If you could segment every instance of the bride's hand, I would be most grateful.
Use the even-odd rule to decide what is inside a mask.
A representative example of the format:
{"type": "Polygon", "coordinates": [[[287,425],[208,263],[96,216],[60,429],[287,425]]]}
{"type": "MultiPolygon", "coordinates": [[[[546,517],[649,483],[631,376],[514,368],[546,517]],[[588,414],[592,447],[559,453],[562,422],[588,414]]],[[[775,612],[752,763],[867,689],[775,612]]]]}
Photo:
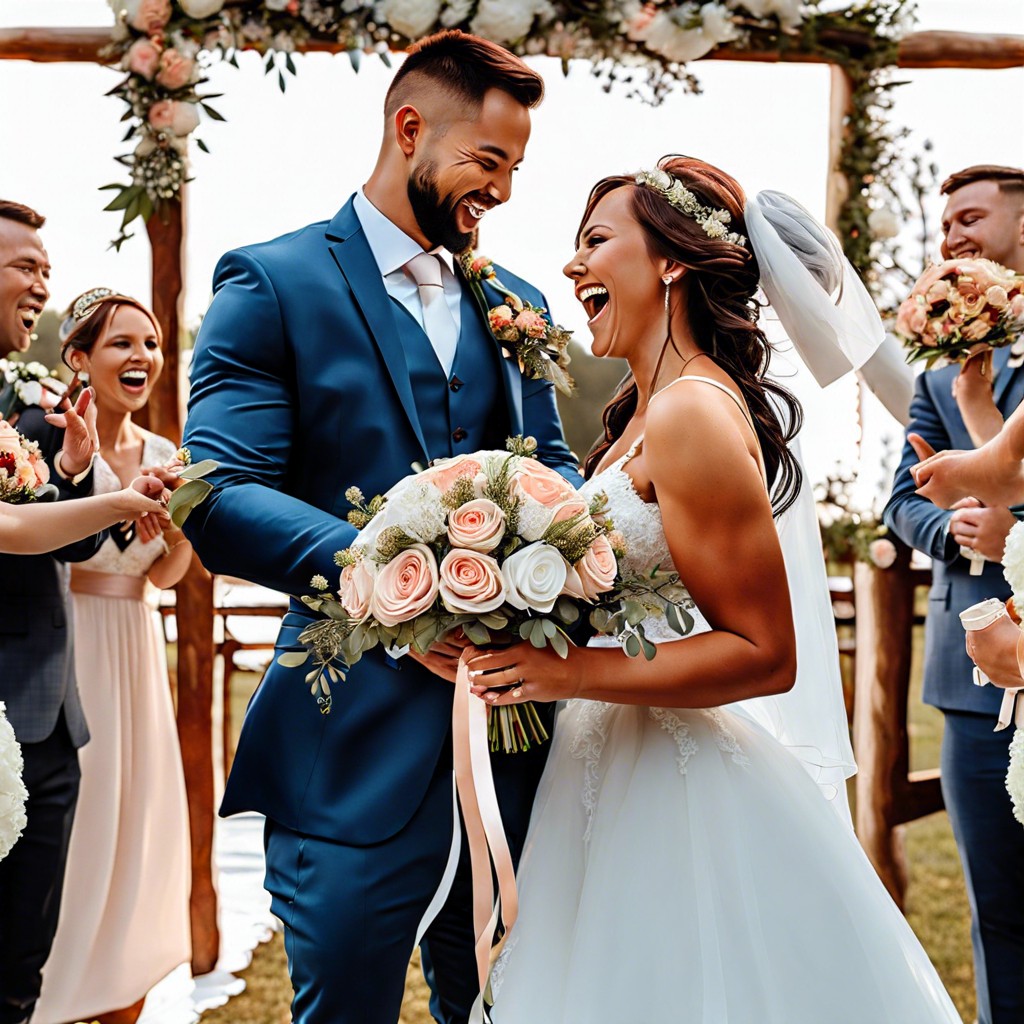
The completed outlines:
{"type": "Polygon", "coordinates": [[[410,647],[408,656],[435,674],[451,683],[455,682],[462,652],[470,644],[460,628],[441,641],[433,644],[425,655],[419,653],[410,647]]]}
{"type": "Polygon", "coordinates": [[[568,657],[563,659],[551,647],[537,648],[530,643],[524,642],[510,647],[496,650],[467,649],[470,653],[467,665],[469,670],[472,692],[492,706],[502,706],[532,701],[547,702],[572,698],[578,693],[581,683],[581,650],[571,646],[568,657]],[[494,690],[495,686],[509,689],[494,690]]]}
{"type": "Polygon", "coordinates": [[[973,662],[984,672],[995,685],[1006,688],[1018,688],[1024,686],[1017,657],[1018,644],[1021,640],[1021,630],[1009,617],[1003,616],[984,629],[966,631],[966,649],[973,662]]]}

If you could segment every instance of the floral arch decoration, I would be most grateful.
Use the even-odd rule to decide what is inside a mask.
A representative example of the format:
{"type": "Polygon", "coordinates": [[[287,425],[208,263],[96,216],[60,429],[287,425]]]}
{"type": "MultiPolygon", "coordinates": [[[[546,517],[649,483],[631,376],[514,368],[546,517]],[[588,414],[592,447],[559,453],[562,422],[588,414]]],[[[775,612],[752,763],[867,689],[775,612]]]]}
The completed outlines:
{"type": "MultiPolygon", "coordinates": [[[[115,248],[131,237],[125,230],[138,216],[146,220],[179,199],[181,187],[189,179],[188,143],[202,119],[223,120],[204,91],[212,61],[225,60],[237,67],[237,52],[249,48],[263,54],[265,73],[276,76],[281,90],[296,69],[292,54],[307,47],[345,50],[357,71],[363,54],[375,54],[387,64],[390,53],[442,28],[459,28],[498,42],[520,55],[547,55],[559,58],[566,73],[571,59],[586,59],[607,90],[620,87],[655,105],[674,88],[701,91],[688,63],[720,49],[814,55],[844,68],[852,84],[852,102],[837,168],[847,183],[847,196],[837,224],[846,253],[863,277],[871,278],[872,242],[884,236],[882,211],[898,197],[895,186],[899,131],[888,122],[898,42],[912,15],[912,0],[855,0],[838,9],[821,0],[513,0],[108,0],[117,20],[106,56],[128,74],[110,93],[126,103],[124,142],[136,142],[133,150],[116,158],[130,171],[131,181],[103,186],[117,193],[106,208],[123,215],[115,248]]],[[[199,149],[210,152],[203,140],[195,138],[199,149]]]]}

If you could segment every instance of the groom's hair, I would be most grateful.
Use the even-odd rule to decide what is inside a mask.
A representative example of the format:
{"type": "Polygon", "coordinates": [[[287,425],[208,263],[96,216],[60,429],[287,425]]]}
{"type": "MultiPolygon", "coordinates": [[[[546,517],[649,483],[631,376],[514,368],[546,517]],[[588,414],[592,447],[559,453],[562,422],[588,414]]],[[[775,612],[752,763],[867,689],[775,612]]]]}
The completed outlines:
{"type": "Polygon", "coordinates": [[[999,165],[974,165],[948,176],[940,187],[941,195],[949,195],[970,184],[981,181],[994,181],[1001,192],[1014,195],[1024,203],[1024,169],[999,165]]]}
{"type": "Polygon", "coordinates": [[[0,217],[20,223],[37,230],[45,225],[45,218],[30,207],[11,201],[0,199],[0,217]]]}
{"type": "Polygon", "coordinates": [[[429,36],[410,47],[408,55],[393,80],[385,100],[385,116],[390,119],[402,105],[415,102],[426,90],[442,91],[453,107],[462,106],[462,111],[453,110],[453,114],[475,115],[487,91],[496,88],[506,93],[525,107],[534,108],[541,102],[544,92],[543,79],[517,56],[494,42],[456,30],[448,30],[429,36]]]}

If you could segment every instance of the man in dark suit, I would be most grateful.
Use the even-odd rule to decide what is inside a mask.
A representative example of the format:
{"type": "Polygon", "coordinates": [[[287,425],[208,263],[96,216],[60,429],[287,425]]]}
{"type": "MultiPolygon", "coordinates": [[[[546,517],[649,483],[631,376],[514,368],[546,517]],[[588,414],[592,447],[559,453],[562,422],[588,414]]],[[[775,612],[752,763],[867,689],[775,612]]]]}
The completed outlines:
{"type": "MultiPolygon", "coordinates": [[[[386,97],[382,151],[372,175],[332,219],[225,255],[216,270],[213,301],[197,340],[185,442],[196,459],[217,459],[214,492],[188,519],[186,531],[209,570],[237,575],[293,595],[308,593],[312,575],[330,571],[333,553],[353,543],[347,489],[356,484],[368,495],[382,493],[411,471],[411,464],[503,447],[507,435],[533,435],[542,461],[578,483],[577,466],[563,439],[551,383],[526,371],[495,340],[457,261],[485,214],[508,199],[544,83],[525,64],[498,45],[460,33],[443,33],[412,47],[386,97]]],[[[393,1024],[399,1015],[408,961],[443,878],[453,840],[451,719],[455,662],[438,652],[391,661],[379,647],[367,653],[333,692],[332,714],[322,714],[299,668],[272,663],[248,709],[221,810],[225,815],[255,808],[266,815],[267,887],[285,927],[296,1024],[393,1024]]],[[[445,1024],[464,1024],[477,993],[466,844],[448,901],[422,937],[423,964],[433,988],[432,1014],[445,1024]]],[[[547,747],[493,756],[495,782],[510,846],[519,853],[547,747]]],[[[278,638],[278,652],[296,649],[301,631],[317,618],[294,597],[278,638]]],[[[533,286],[498,267],[503,284],[536,307],[548,304],[533,286]]],[[[506,300],[484,281],[488,307],[506,300]]]]}
{"type": "MultiPolygon", "coordinates": [[[[943,711],[945,723],[941,765],[943,794],[962,861],[971,908],[979,1024],[1017,1024],[1024,1019],[1024,829],[1015,821],[1004,781],[1012,730],[993,732],[1002,691],[972,686],[972,664],[966,653],[958,612],[985,598],[1010,596],[1000,565],[1006,536],[1016,519],[1007,508],[985,507],[970,499],[951,512],[918,495],[910,471],[919,457],[907,442],[883,519],[897,536],[933,559],[933,584],[929,597],[925,645],[924,700],[943,711]],[[962,548],[986,559],[979,575],[971,575],[972,560],[960,554],[962,548]]],[[[996,351],[991,371],[982,372],[977,360],[962,374],[958,365],[923,373],[917,379],[907,432],[919,435],[936,450],[973,448],[997,432],[1002,422],[1024,399],[1024,370],[1008,348],[996,351]]],[[[949,197],[943,218],[943,255],[948,258],[983,257],[1024,273],[1024,170],[979,165],[949,177],[941,189],[949,197]]]]}
{"type": "MultiPolygon", "coordinates": [[[[28,797],[26,830],[0,867],[0,1024],[20,1024],[30,1019],[40,990],[41,971],[50,950],[58,916],[67,850],[78,790],[79,774],[77,749],[89,739],[74,679],[74,661],[62,561],[80,561],[93,555],[104,535],[98,535],[48,555],[26,556],[0,555],[0,699],[22,748],[28,797]]],[[[0,200],[0,357],[27,350],[35,324],[48,298],[49,260],[38,233],[45,219],[27,206],[0,200]]],[[[89,398],[47,420],[41,407],[20,409],[16,429],[41,445],[62,500],[90,494],[95,435],[85,411],[89,398]]]]}

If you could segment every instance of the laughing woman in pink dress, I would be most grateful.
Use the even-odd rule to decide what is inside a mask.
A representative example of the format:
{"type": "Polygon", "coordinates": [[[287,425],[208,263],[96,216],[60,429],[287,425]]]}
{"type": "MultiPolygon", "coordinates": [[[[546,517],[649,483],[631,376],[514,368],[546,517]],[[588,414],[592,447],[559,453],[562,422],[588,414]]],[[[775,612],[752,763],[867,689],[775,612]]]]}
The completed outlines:
{"type": "MultiPolygon", "coordinates": [[[[185,788],[162,635],[149,591],[173,586],[187,571],[192,550],[179,531],[167,523],[114,529],[94,558],[74,566],[71,577],[75,619],[76,668],[91,739],[81,752],[81,793],[71,840],[64,894],[56,938],[43,975],[43,992],[33,1019],[38,1024],[98,1019],[104,1024],[130,1024],[138,1018],[148,989],[191,956],[188,902],[190,883],[189,834],[185,788]]],[[[151,312],[133,299],[101,288],[81,296],[72,306],[73,326],[63,348],[67,365],[88,377],[96,394],[100,448],[95,467],[96,492],[118,491],[147,467],[160,467],[174,458],[175,444],[132,423],[132,415],[143,408],[163,367],[161,332],[151,312]]]]}

